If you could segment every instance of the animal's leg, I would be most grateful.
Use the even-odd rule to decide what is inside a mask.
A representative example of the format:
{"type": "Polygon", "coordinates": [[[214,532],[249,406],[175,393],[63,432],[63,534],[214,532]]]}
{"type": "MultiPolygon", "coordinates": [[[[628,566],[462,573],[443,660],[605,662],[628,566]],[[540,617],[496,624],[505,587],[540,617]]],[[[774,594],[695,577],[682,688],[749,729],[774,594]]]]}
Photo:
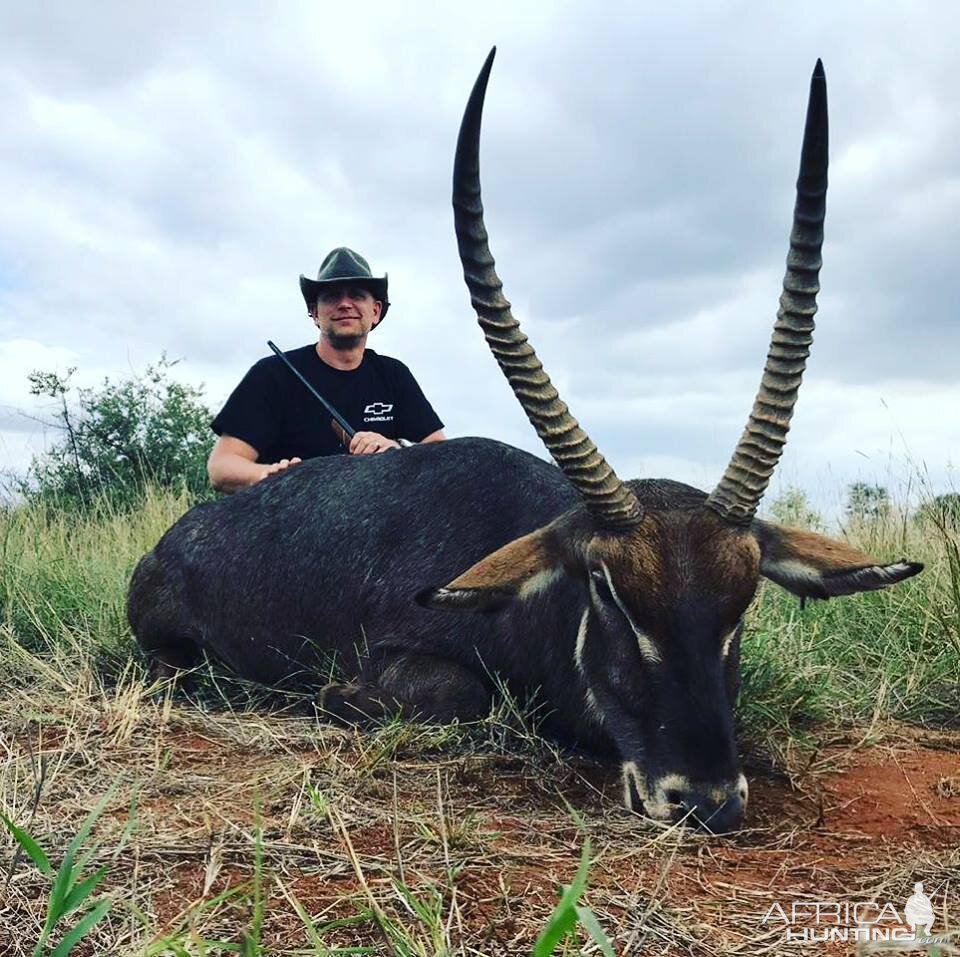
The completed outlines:
{"type": "Polygon", "coordinates": [[[409,718],[444,723],[454,720],[477,720],[489,711],[491,696],[489,689],[479,676],[451,660],[418,653],[394,653],[383,661],[375,684],[330,684],[322,690],[319,703],[320,710],[335,721],[351,724],[366,724],[398,715],[409,718]]]}

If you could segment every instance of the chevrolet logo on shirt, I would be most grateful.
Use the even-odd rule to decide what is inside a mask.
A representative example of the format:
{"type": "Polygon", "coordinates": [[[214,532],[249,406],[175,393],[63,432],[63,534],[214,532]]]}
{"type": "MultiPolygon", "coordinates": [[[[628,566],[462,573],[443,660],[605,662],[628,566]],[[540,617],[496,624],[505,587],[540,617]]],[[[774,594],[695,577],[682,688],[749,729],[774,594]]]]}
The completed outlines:
{"type": "Polygon", "coordinates": [[[392,414],[393,407],[393,403],[374,402],[367,405],[364,410],[364,423],[383,422],[393,421],[394,418],[392,414]]]}

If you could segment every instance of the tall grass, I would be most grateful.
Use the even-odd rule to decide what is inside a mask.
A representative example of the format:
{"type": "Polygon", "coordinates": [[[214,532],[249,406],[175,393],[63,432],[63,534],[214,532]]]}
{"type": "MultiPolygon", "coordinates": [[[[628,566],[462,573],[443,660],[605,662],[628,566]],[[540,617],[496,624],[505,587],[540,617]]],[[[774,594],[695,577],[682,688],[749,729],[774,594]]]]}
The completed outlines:
{"type": "Polygon", "coordinates": [[[921,723],[958,725],[960,717],[955,701],[960,700],[960,564],[956,559],[960,533],[943,523],[891,513],[873,520],[853,522],[844,530],[851,543],[883,562],[905,557],[926,565],[921,575],[886,590],[803,604],[773,583],[765,582],[747,620],[743,650],[744,685],[740,703],[746,724],[790,727],[818,722],[843,723],[895,719],[921,723]]]}
{"type": "MultiPolygon", "coordinates": [[[[883,561],[906,557],[926,564],[923,574],[891,589],[824,602],[808,602],[805,607],[778,586],[764,582],[749,615],[743,645],[742,721],[749,727],[785,730],[824,721],[841,723],[895,718],[918,722],[949,723],[958,721],[955,703],[960,695],[960,532],[946,523],[891,513],[879,519],[854,523],[845,531],[852,543],[883,561]]],[[[190,504],[185,494],[151,490],[136,511],[116,511],[107,500],[79,515],[36,504],[0,511],[0,624],[20,646],[65,662],[72,658],[91,661],[101,677],[110,680],[126,671],[135,649],[123,612],[128,579],[137,561],[190,504]]]]}
{"type": "Polygon", "coordinates": [[[0,621],[25,648],[59,657],[75,655],[92,661],[109,677],[123,671],[133,646],[125,615],[126,586],[138,560],[191,504],[186,494],[152,490],[146,494],[139,509],[131,511],[117,509],[105,498],[83,512],[58,509],[42,502],[0,510],[0,621]]]}

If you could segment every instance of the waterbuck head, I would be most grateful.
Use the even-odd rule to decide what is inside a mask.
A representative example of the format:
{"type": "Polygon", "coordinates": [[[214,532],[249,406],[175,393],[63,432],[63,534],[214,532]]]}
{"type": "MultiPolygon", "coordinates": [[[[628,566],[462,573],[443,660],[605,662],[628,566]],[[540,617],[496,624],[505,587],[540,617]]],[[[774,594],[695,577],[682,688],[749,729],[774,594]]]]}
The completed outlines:
{"type": "MultiPolygon", "coordinates": [[[[449,611],[493,612],[541,593],[563,575],[582,589],[582,606],[568,628],[576,634],[574,659],[584,701],[620,750],[626,805],[662,821],[690,819],[718,832],[738,826],[748,797],[734,738],[733,707],[739,686],[739,638],[744,615],[763,575],[802,597],[826,598],[883,587],[916,574],[923,566],[905,561],[884,565],[840,541],[759,521],[754,515],[782,451],[814,330],[827,178],[827,118],[825,77],[819,61],[812,77],[790,247],[780,305],[760,389],[746,427],[722,479],[709,495],[669,481],[621,482],[560,399],[505,300],[488,245],[480,198],[479,143],[482,106],[493,57],[492,50],[473,89],[460,129],[454,172],[454,203],[457,238],[466,281],[486,339],[540,437],[583,501],[547,526],[506,544],[444,586],[421,593],[421,603],[449,611]]],[[[531,636],[531,641],[551,641],[551,635],[531,636]]]]}

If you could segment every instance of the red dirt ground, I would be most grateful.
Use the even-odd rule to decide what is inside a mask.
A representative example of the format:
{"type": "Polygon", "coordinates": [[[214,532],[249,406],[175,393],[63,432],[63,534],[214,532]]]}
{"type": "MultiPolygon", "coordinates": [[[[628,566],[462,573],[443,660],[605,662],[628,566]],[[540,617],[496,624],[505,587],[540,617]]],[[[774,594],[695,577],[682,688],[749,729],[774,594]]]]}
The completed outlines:
{"type": "MultiPolygon", "coordinates": [[[[677,829],[667,835],[620,808],[619,775],[578,758],[547,765],[512,754],[398,751],[372,761],[363,738],[320,738],[313,749],[296,744],[280,751],[269,738],[246,745],[206,727],[146,731],[142,748],[98,755],[122,766],[130,753],[166,755],[155,770],[144,769],[135,851],[139,906],[159,935],[184,926],[183,915],[228,889],[249,887],[256,802],[262,799],[266,908],[264,939],[272,953],[286,954],[305,945],[303,928],[281,886],[321,922],[354,917],[369,903],[340,833],[304,796],[304,781],[330,791],[370,889],[392,916],[406,921],[423,940],[427,933],[394,889],[402,861],[404,882],[424,901],[437,894],[455,953],[460,942],[484,957],[523,957],[576,869],[583,840],[564,801],[584,818],[594,851],[586,900],[622,955],[853,955],[852,943],[783,943],[784,926],[762,921],[773,902],[787,909],[793,901],[891,901],[900,909],[916,881],[926,881],[937,905],[937,931],[956,923],[960,854],[960,735],[893,729],[878,743],[863,746],[851,739],[822,746],[801,770],[786,774],[747,768],[751,794],[744,829],[733,836],[708,837],[677,829]],[[291,815],[299,795],[304,811],[291,815]]],[[[231,938],[249,917],[249,905],[240,902],[203,915],[203,933],[231,938]]],[[[327,946],[385,946],[370,919],[331,930],[327,946]]],[[[22,898],[33,914],[41,913],[42,883],[22,898]]],[[[121,806],[108,815],[119,830],[125,815],[121,806]]],[[[104,946],[89,953],[127,953],[104,946]]],[[[123,892],[125,876],[118,873],[115,886],[123,892]]]]}

